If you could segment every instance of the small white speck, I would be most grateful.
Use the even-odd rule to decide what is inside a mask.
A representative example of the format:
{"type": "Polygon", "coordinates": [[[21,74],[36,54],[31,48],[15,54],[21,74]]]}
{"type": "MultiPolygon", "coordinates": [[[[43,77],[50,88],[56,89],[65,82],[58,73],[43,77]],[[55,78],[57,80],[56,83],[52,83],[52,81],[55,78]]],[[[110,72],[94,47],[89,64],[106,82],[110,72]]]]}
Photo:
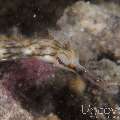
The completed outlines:
{"type": "Polygon", "coordinates": [[[34,13],[33,18],[36,18],[37,15],[35,14],[34,13]]]}
{"type": "Polygon", "coordinates": [[[93,41],[92,40],[91,36],[90,38],[88,38],[89,41],[93,41]]]}
{"type": "Polygon", "coordinates": [[[52,78],[55,78],[55,76],[56,75],[52,74],[52,78]]]}
{"type": "Polygon", "coordinates": [[[90,3],[90,1],[85,2],[89,5],[90,3]]]}
{"type": "Polygon", "coordinates": [[[0,59],[2,59],[3,58],[5,53],[6,53],[6,49],[0,49],[0,59]]]}
{"type": "Polygon", "coordinates": [[[6,61],[8,59],[2,59],[2,61],[6,61]]]}
{"type": "Polygon", "coordinates": [[[24,48],[23,50],[22,48],[22,52],[26,55],[30,55],[32,52],[32,50],[28,48],[24,48]]]}
{"type": "Polygon", "coordinates": [[[80,31],[83,32],[86,30],[83,28],[81,28],[80,31]]]}
{"type": "Polygon", "coordinates": [[[50,113],[49,115],[50,117],[54,116],[53,113],[50,113]]]}
{"type": "Polygon", "coordinates": [[[47,62],[54,63],[55,61],[54,57],[53,57],[49,55],[45,55],[44,57],[40,57],[40,59],[46,61],[47,62]]]}
{"type": "Polygon", "coordinates": [[[95,80],[98,82],[101,80],[99,79],[95,80]]]}

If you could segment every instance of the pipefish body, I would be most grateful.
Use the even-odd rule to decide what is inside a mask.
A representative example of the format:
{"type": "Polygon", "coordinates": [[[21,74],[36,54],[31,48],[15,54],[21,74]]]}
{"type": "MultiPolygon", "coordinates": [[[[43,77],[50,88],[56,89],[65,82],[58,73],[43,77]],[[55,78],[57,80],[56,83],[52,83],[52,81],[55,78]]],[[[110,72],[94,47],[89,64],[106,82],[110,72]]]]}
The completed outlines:
{"type": "Polygon", "coordinates": [[[41,59],[50,63],[52,63],[59,66],[73,69],[74,68],[79,67],[81,70],[85,68],[79,64],[79,56],[76,50],[74,49],[69,45],[63,45],[59,42],[57,40],[51,39],[32,39],[23,37],[11,36],[0,35],[0,61],[15,60],[17,59],[24,58],[34,57],[38,59],[41,59]]]}

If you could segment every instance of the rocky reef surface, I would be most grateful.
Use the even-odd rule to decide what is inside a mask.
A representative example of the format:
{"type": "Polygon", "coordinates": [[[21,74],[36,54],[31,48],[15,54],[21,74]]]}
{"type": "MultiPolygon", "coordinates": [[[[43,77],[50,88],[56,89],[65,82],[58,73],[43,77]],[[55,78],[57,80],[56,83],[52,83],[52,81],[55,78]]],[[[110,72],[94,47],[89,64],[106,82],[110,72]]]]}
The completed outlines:
{"type": "Polygon", "coordinates": [[[0,116],[1,120],[57,120],[68,120],[78,119],[76,120],[83,119],[91,119],[89,120],[98,119],[103,119],[107,118],[111,119],[119,117],[119,107],[113,95],[93,84],[85,80],[92,78],[87,78],[86,74],[81,75],[81,77],[70,71],[59,68],[40,60],[34,59],[22,59],[17,61],[10,61],[1,63],[1,69],[0,94],[1,98],[0,99],[0,116]],[[103,110],[100,112],[101,108],[103,110]]]}
{"type": "Polygon", "coordinates": [[[104,80],[108,80],[113,81],[113,84],[116,83],[115,88],[119,86],[120,79],[120,70],[119,72],[120,66],[119,67],[120,57],[120,13],[117,11],[120,11],[120,10],[119,6],[113,3],[108,2],[108,3],[93,4],[89,2],[78,2],[73,5],[67,8],[64,13],[62,17],[57,21],[58,30],[50,30],[50,34],[52,34],[57,40],[65,42],[69,41],[78,49],[80,58],[80,61],[83,66],[85,66],[92,71],[96,72],[97,75],[102,77],[104,80]]]}
{"type": "Polygon", "coordinates": [[[74,73],[54,66],[43,61],[34,59],[21,59],[17,61],[8,61],[0,63],[0,120],[78,120],[82,119],[87,120],[120,120],[120,101],[119,97],[120,71],[120,11],[119,0],[116,0],[111,2],[107,0],[94,0],[83,2],[85,1],[70,0],[69,2],[66,0],[60,0],[56,1],[52,0],[38,0],[22,1],[14,0],[12,3],[7,0],[4,2],[1,0],[0,9],[0,28],[1,34],[12,31],[16,33],[16,28],[23,34],[28,35],[32,35],[36,33],[40,35],[44,34],[43,37],[49,36],[50,35],[57,40],[63,43],[68,42],[73,46],[77,48],[80,56],[80,63],[84,66],[91,72],[95,75],[95,78],[101,78],[100,85],[101,87],[97,86],[87,80],[92,79],[90,75],[84,74],[78,76],[74,73]]]}

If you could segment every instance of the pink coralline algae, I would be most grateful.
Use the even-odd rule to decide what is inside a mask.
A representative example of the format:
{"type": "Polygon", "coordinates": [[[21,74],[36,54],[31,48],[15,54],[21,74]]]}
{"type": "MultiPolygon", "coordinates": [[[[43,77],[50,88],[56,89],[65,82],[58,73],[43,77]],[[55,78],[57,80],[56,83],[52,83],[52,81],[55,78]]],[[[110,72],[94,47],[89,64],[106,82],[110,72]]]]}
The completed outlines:
{"type": "Polygon", "coordinates": [[[44,81],[49,79],[49,78],[54,76],[55,72],[55,67],[52,65],[47,63],[40,60],[32,59],[29,59],[25,60],[21,60],[20,62],[21,66],[25,71],[26,69],[26,78],[29,79],[36,79],[40,81],[44,81]]]}
{"type": "Polygon", "coordinates": [[[19,101],[26,109],[27,106],[27,109],[32,109],[32,111],[36,111],[41,113],[45,111],[45,113],[50,113],[54,109],[52,105],[52,96],[53,90],[54,92],[56,88],[54,86],[55,80],[55,75],[58,69],[58,68],[53,66],[53,65],[37,59],[33,58],[29,59],[23,59],[15,61],[10,61],[3,63],[0,64],[1,66],[0,71],[2,74],[0,77],[3,80],[1,80],[4,86],[8,92],[8,95],[12,96],[14,99],[19,101]],[[51,107],[46,107],[49,106],[51,107]]]}
{"type": "Polygon", "coordinates": [[[40,60],[34,59],[21,59],[23,60],[15,61],[11,61],[4,65],[6,65],[5,73],[4,71],[2,79],[7,82],[8,85],[9,83],[9,87],[14,87],[13,86],[13,84],[15,85],[17,81],[17,86],[18,84],[21,88],[23,86],[27,88],[30,86],[32,86],[42,84],[46,82],[48,81],[46,80],[53,78],[55,73],[55,67],[52,65],[47,63],[40,60]],[[24,86],[25,84],[29,86],[24,86]],[[19,85],[18,83],[19,81],[19,85]],[[12,86],[11,85],[12,82],[12,86]]]}

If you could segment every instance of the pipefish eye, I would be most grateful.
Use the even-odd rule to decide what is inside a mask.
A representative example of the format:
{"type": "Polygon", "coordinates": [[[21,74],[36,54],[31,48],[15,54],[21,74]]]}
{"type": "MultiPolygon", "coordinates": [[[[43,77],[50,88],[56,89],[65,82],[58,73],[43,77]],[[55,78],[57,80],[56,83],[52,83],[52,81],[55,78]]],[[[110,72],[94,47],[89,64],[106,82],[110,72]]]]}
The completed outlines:
{"type": "Polygon", "coordinates": [[[64,62],[58,57],[56,58],[59,63],[60,64],[61,64],[65,66],[64,62]]]}
{"type": "Polygon", "coordinates": [[[57,56],[58,58],[58,62],[61,64],[68,65],[71,61],[71,57],[68,52],[62,51],[63,52],[59,52],[57,56]]]}

